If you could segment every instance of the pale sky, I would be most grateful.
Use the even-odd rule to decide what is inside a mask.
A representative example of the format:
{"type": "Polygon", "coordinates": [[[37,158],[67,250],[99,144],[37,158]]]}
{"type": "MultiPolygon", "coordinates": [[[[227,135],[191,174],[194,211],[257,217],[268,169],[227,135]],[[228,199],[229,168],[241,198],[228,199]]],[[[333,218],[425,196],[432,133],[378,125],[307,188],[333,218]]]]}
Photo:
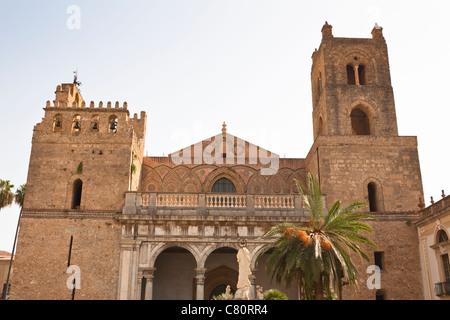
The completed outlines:
{"type": "MultiPolygon", "coordinates": [[[[403,136],[417,136],[426,205],[430,204],[430,196],[439,201],[442,188],[450,195],[450,173],[447,159],[450,153],[447,143],[449,126],[450,102],[446,99],[450,84],[450,39],[448,35],[449,1],[335,1],[251,0],[65,1],[34,1],[0,0],[0,111],[0,179],[7,179],[17,186],[26,182],[33,130],[33,126],[41,121],[46,100],[53,101],[56,85],[73,81],[73,70],[78,69],[82,95],[87,102],[127,101],[131,114],[146,111],[148,117],[146,143],[146,154],[160,156],[220,133],[223,120],[227,123],[229,133],[285,157],[305,158],[313,142],[310,74],[312,53],[320,44],[322,27],[326,20],[332,25],[334,36],[370,38],[373,26],[377,23],[381,26],[388,46],[399,133],[403,136]],[[74,11],[68,10],[72,5],[79,9],[79,17],[74,11]]],[[[19,210],[16,205],[0,211],[0,249],[11,252],[19,210]]]]}

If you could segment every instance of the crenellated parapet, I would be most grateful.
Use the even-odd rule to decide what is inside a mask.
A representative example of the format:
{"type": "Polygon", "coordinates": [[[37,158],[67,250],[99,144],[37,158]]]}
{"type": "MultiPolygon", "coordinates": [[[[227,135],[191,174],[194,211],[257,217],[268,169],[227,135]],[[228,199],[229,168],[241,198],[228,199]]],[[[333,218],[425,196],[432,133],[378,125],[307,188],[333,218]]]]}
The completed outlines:
{"type": "MultiPolygon", "coordinates": [[[[65,137],[84,137],[88,140],[92,140],[96,141],[101,140],[102,135],[115,136],[117,141],[119,136],[127,140],[131,137],[133,141],[137,142],[145,137],[146,113],[142,111],[139,118],[136,112],[131,119],[127,102],[114,102],[109,101],[105,102],[101,101],[97,103],[93,101],[88,102],[84,100],[76,84],[62,84],[57,86],[53,103],[49,100],[46,102],[45,115],[41,123],[36,126],[35,130],[45,133],[53,132],[60,135],[54,138],[61,141],[61,134],[65,137]]],[[[46,135],[45,139],[50,138],[46,135]]]]}

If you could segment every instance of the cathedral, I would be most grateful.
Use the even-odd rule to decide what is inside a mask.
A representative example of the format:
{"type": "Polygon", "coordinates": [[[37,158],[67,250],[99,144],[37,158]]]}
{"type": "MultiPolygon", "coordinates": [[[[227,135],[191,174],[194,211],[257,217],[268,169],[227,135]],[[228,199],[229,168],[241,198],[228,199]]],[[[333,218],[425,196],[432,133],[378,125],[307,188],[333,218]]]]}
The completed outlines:
{"type": "Polygon", "coordinates": [[[267,254],[259,255],[268,241],[260,236],[274,225],[285,222],[306,223],[308,219],[296,188],[295,179],[305,184],[308,173],[312,173],[320,184],[327,206],[340,199],[344,205],[361,201],[368,204],[367,211],[378,219],[368,222],[375,231],[369,236],[378,248],[363,247],[371,261],[355,259],[360,278],[358,288],[352,290],[344,286],[343,299],[375,300],[424,299],[418,232],[414,223],[420,218],[420,204],[424,199],[416,136],[399,136],[387,47],[382,28],[376,25],[369,38],[341,38],[333,36],[331,24],[324,23],[320,46],[312,54],[311,72],[313,143],[305,158],[284,158],[231,133],[224,122],[214,135],[163,157],[144,156],[147,113],[132,114],[126,102],[86,102],[75,83],[58,84],[53,102],[47,101],[42,121],[34,127],[25,201],[22,213],[10,293],[10,299],[97,299],[120,300],[209,300],[229,287],[235,292],[238,275],[237,253],[241,241],[245,241],[251,260],[250,282],[254,296],[258,287],[279,289],[291,299],[297,299],[297,288],[277,284],[266,271],[267,254]],[[377,265],[381,271],[381,284],[376,288],[366,285],[370,265],[377,265]],[[68,273],[69,266],[77,266],[76,273],[68,273]],[[73,278],[77,289],[69,287],[73,278]]]}

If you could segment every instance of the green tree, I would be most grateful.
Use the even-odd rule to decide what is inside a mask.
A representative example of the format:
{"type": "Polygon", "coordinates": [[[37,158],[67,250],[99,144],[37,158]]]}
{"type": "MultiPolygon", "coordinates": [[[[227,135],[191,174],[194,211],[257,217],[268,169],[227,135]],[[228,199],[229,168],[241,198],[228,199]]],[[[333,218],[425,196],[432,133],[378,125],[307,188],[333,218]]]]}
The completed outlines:
{"type": "Polygon", "coordinates": [[[7,298],[9,294],[10,284],[10,278],[13,260],[14,255],[21,216],[22,216],[22,212],[26,188],[26,184],[21,185],[14,194],[11,190],[14,186],[10,184],[9,180],[4,181],[0,179],[0,197],[1,205],[0,210],[4,207],[12,204],[13,202],[20,206],[20,210],[19,219],[18,219],[11,257],[9,265],[8,271],[5,288],[0,297],[3,300],[7,298]]]}
{"type": "Polygon", "coordinates": [[[9,180],[4,180],[0,179],[0,210],[4,208],[13,204],[14,200],[14,194],[12,190],[13,187],[14,189],[14,185],[11,184],[9,180]]]}
{"type": "Polygon", "coordinates": [[[23,184],[17,189],[14,195],[14,202],[21,208],[23,207],[24,197],[25,196],[26,184],[23,184]]]}
{"type": "Polygon", "coordinates": [[[263,293],[264,300],[288,300],[286,294],[283,293],[278,290],[274,289],[269,289],[263,293]]]}
{"type": "Polygon", "coordinates": [[[358,244],[364,244],[377,247],[372,241],[360,233],[361,231],[372,232],[372,228],[361,220],[374,219],[370,214],[357,212],[367,204],[356,202],[342,208],[340,201],[336,201],[327,213],[319,184],[312,174],[308,174],[308,190],[296,180],[298,190],[309,218],[309,223],[281,223],[268,231],[260,238],[267,239],[274,239],[263,249],[258,258],[266,252],[270,252],[266,267],[267,272],[280,284],[283,279],[288,288],[294,280],[297,284],[298,299],[315,299],[319,300],[333,298],[335,289],[341,296],[343,280],[351,286],[357,283],[358,277],[357,270],[350,256],[351,251],[368,261],[370,260],[358,244]]]}

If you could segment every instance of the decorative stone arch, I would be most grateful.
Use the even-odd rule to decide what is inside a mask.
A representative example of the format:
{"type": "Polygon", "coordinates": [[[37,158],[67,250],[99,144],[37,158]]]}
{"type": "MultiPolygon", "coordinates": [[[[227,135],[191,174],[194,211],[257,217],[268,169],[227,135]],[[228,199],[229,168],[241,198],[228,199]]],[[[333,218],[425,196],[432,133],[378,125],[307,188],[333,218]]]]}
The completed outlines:
{"type": "Polygon", "coordinates": [[[161,191],[164,192],[182,192],[182,182],[178,175],[173,171],[167,173],[164,178],[161,184],[161,191]]]}
{"type": "Polygon", "coordinates": [[[247,185],[247,189],[248,193],[253,194],[267,194],[268,192],[268,184],[267,179],[258,172],[257,171],[250,179],[247,185]]]}
{"type": "Polygon", "coordinates": [[[446,237],[447,237],[447,242],[449,237],[449,233],[446,227],[441,224],[439,220],[438,219],[437,224],[434,229],[434,244],[438,245],[440,243],[439,238],[441,232],[444,232],[446,237]]]}
{"type": "Polygon", "coordinates": [[[289,190],[289,193],[294,194],[298,194],[298,189],[295,180],[299,181],[302,185],[306,185],[306,171],[303,169],[301,169],[294,172],[287,178],[287,182],[289,190]]]}
{"type": "MultiPolygon", "coordinates": [[[[350,135],[354,134],[353,129],[359,124],[353,123],[352,117],[356,110],[359,110],[364,113],[367,118],[367,122],[368,128],[362,129],[366,131],[368,130],[368,134],[361,134],[364,135],[376,135],[378,128],[378,115],[375,107],[371,104],[366,101],[362,100],[357,100],[348,106],[345,112],[346,120],[347,118],[347,123],[346,128],[348,128],[348,134],[350,135]]],[[[361,123],[359,125],[367,125],[361,123]]],[[[360,134],[355,134],[356,135],[362,135],[360,134]]]]}
{"type": "Polygon", "coordinates": [[[211,270],[207,270],[205,274],[205,280],[204,295],[205,299],[209,300],[212,293],[215,288],[220,285],[229,285],[232,293],[237,290],[237,281],[239,273],[235,270],[225,265],[221,265],[211,270]],[[236,279],[236,282],[229,280],[231,279],[236,279]]]}
{"type": "Polygon", "coordinates": [[[191,169],[185,165],[178,165],[171,170],[177,174],[181,181],[184,181],[189,174],[191,173],[191,169]]]}
{"type": "Polygon", "coordinates": [[[224,243],[215,243],[217,244],[212,244],[207,246],[201,253],[199,257],[198,267],[200,268],[204,268],[205,266],[206,261],[210,254],[216,250],[222,248],[228,248],[235,249],[237,252],[240,248],[236,242],[236,244],[224,243]]]}
{"type": "Polygon", "coordinates": [[[160,165],[154,168],[151,167],[147,165],[145,165],[146,167],[154,169],[154,170],[160,177],[162,181],[166,175],[172,171],[172,168],[167,165],[163,164],[164,165],[160,165]]]}
{"type": "Polygon", "coordinates": [[[358,68],[357,76],[360,77],[362,72],[364,77],[364,82],[362,83],[356,80],[356,72],[355,75],[355,81],[362,85],[372,85],[378,83],[377,65],[376,60],[372,57],[370,53],[360,49],[350,49],[347,53],[343,55],[341,60],[339,62],[340,69],[338,82],[341,82],[345,84],[349,84],[347,67],[350,66],[356,70],[356,66],[363,66],[363,69],[358,68]]]}
{"type": "Polygon", "coordinates": [[[200,265],[200,252],[197,247],[193,245],[181,243],[161,243],[155,246],[155,247],[152,251],[150,256],[149,263],[150,268],[154,268],[155,267],[155,263],[158,257],[161,253],[167,249],[174,247],[179,247],[185,249],[190,252],[193,256],[196,262],[198,268],[200,265]]]}
{"type": "MultiPolygon", "coordinates": [[[[258,174],[259,170],[255,170],[257,169],[244,165],[240,164],[233,166],[233,170],[237,173],[238,173],[241,178],[247,186],[248,186],[248,182],[251,177],[255,174],[258,174]]],[[[247,188],[248,191],[248,187],[247,188]]]]}
{"type": "Polygon", "coordinates": [[[371,212],[382,212],[385,210],[384,201],[383,191],[383,187],[380,181],[374,177],[370,177],[364,181],[363,186],[364,201],[368,206],[368,210],[371,212]]]}
{"type": "Polygon", "coordinates": [[[152,192],[156,192],[160,191],[162,181],[160,176],[159,175],[154,169],[149,167],[145,167],[144,171],[146,171],[142,179],[141,184],[141,190],[143,191],[152,192]]]}
{"type": "Polygon", "coordinates": [[[255,248],[254,249],[251,253],[251,267],[252,269],[256,269],[261,266],[258,265],[258,258],[260,254],[264,249],[266,245],[262,244],[260,245],[259,245],[255,248]]]}
{"type": "Polygon", "coordinates": [[[193,193],[197,193],[201,192],[201,182],[199,178],[196,174],[191,171],[185,176],[184,177],[183,186],[183,190],[184,192],[193,193]]]}
{"type": "Polygon", "coordinates": [[[269,178],[269,182],[268,180],[267,185],[268,193],[271,194],[284,194],[289,193],[287,189],[288,189],[285,179],[278,173],[269,178]]]}
{"type": "Polygon", "coordinates": [[[222,178],[225,178],[231,181],[234,185],[236,189],[236,193],[241,194],[246,193],[246,186],[244,182],[237,172],[230,167],[220,167],[211,172],[206,178],[203,184],[203,192],[207,193],[211,192],[212,187],[216,181],[222,178]]]}

